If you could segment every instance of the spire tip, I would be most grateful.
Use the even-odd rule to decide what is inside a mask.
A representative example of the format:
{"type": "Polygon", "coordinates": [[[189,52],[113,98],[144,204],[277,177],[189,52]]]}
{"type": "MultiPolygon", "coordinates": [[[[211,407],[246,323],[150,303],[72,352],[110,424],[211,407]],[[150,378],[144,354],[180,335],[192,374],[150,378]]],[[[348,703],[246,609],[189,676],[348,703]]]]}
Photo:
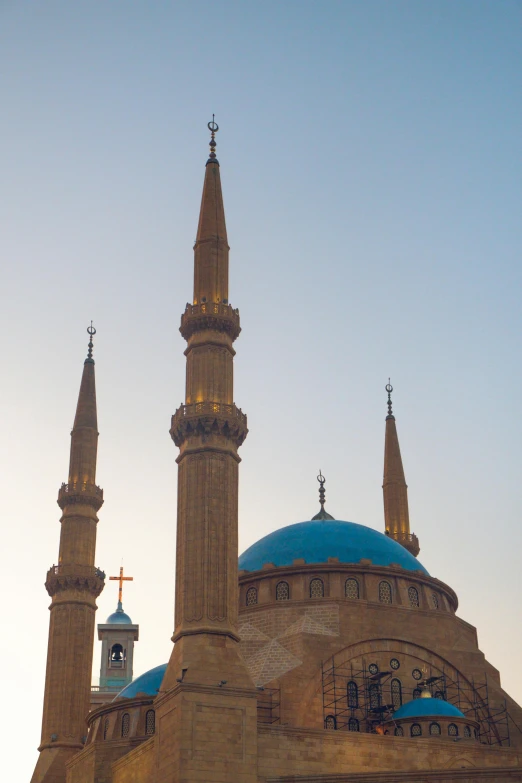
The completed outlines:
{"type": "Polygon", "coordinates": [[[208,128],[211,132],[211,139],[209,144],[210,148],[210,152],[209,157],[207,163],[212,162],[218,163],[216,156],[215,150],[216,146],[215,134],[218,132],[219,128],[218,124],[215,121],[215,116],[213,113],[212,117],[212,121],[206,124],[208,128]]]}
{"type": "Polygon", "coordinates": [[[96,329],[93,327],[93,323],[91,319],[91,323],[89,327],[87,327],[87,333],[89,334],[88,353],[85,362],[94,363],[93,354],[92,356],[93,348],[93,338],[96,333],[96,329]]]}
{"type": "Polygon", "coordinates": [[[391,394],[393,391],[393,387],[390,382],[390,378],[388,379],[388,383],[385,387],[386,392],[387,390],[388,395],[388,399],[387,403],[388,409],[388,413],[387,418],[394,418],[392,410],[392,405],[391,394]]]}

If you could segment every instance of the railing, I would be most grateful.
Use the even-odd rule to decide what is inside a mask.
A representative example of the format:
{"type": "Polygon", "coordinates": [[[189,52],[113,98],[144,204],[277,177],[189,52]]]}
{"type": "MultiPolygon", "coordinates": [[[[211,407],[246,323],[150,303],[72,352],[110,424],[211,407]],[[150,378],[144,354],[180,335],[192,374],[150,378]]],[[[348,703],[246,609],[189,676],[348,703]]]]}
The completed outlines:
{"type": "Polygon", "coordinates": [[[59,495],[69,495],[81,493],[103,499],[103,489],[94,484],[85,482],[75,482],[70,484],[62,483],[59,491],[59,495]]]}
{"type": "Polygon", "coordinates": [[[233,404],[229,404],[205,401],[185,405],[181,405],[173,416],[176,417],[186,418],[190,417],[210,415],[214,414],[222,416],[228,416],[238,420],[246,425],[247,418],[240,408],[233,404]]]}
{"type": "Polygon", "coordinates": [[[88,566],[80,564],[62,564],[58,565],[54,565],[49,569],[49,573],[58,576],[70,576],[68,575],[87,577],[97,577],[104,580],[106,576],[105,572],[98,568],[93,566],[88,566]]]}
{"type": "Polygon", "coordinates": [[[104,686],[96,686],[92,685],[90,689],[92,693],[103,692],[120,692],[125,685],[124,682],[120,685],[104,686]]]}
{"type": "Polygon", "coordinates": [[[194,316],[201,315],[211,315],[226,316],[234,318],[235,320],[239,320],[239,309],[233,309],[231,305],[222,303],[202,303],[195,305],[187,304],[184,315],[190,315],[194,316]]]}

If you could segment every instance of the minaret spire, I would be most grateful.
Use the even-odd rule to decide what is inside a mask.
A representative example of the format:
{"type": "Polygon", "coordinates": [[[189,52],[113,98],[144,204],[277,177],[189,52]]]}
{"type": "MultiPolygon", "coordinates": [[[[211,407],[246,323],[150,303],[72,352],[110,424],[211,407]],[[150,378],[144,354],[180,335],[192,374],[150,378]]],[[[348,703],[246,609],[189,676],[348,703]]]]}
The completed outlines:
{"type": "Polygon", "coordinates": [[[400,543],[414,555],[417,556],[420,550],[418,539],[410,531],[407,489],[396,427],[395,418],[392,412],[392,404],[391,395],[393,388],[389,381],[385,388],[388,394],[388,414],[386,418],[384,468],[383,485],[385,528],[386,534],[400,543]]]}
{"type": "Polygon", "coordinates": [[[96,598],[103,589],[105,574],[94,566],[96,535],[97,513],[103,502],[103,491],[95,484],[98,436],[93,348],[92,339],[96,331],[90,322],[88,356],[84,364],[71,441],[68,483],[61,486],[58,496],[58,503],[62,511],[58,565],[53,565],[47,574],[45,586],[51,598],[49,635],[40,755],[32,780],[42,783],[65,779],[65,764],[83,745],[86,729],[86,717],[89,710],[96,602],[96,598]]]}
{"type": "Polygon", "coordinates": [[[325,509],[325,492],[324,485],[327,482],[320,469],[317,479],[320,485],[319,494],[320,507],[320,511],[313,517],[312,516],[312,521],[323,520],[335,520],[325,509]]]}

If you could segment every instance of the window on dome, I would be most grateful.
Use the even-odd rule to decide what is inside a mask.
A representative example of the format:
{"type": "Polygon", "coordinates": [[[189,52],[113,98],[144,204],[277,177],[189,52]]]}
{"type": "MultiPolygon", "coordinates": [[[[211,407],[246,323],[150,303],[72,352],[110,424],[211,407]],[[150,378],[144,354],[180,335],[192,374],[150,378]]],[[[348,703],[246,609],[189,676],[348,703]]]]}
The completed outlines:
{"type": "Polygon", "coordinates": [[[354,709],[358,708],[358,687],[356,681],[349,681],[347,685],[347,699],[348,707],[354,709]]]}
{"type": "Polygon", "coordinates": [[[420,724],[418,723],[413,723],[411,726],[410,733],[412,737],[421,736],[422,734],[422,728],[420,724]]]}
{"type": "Polygon", "coordinates": [[[402,726],[396,726],[394,732],[395,736],[404,736],[404,730],[402,726]]]}
{"type": "Polygon", "coordinates": [[[353,578],[348,578],[345,582],[345,597],[351,599],[359,599],[359,585],[357,580],[353,578]]]}
{"type": "Polygon", "coordinates": [[[145,724],[145,735],[153,735],[155,732],[155,711],[151,709],[147,711],[146,715],[145,724]]]}
{"type": "Polygon", "coordinates": [[[128,737],[130,732],[130,717],[129,713],[124,713],[122,717],[121,730],[121,734],[122,738],[128,737]]]}
{"type": "Polygon", "coordinates": [[[257,590],[255,587],[251,587],[247,590],[246,595],[246,604],[247,606],[256,605],[258,601],[257,598],[257,590]]]}
{"type": "Polygon", "coordinates": [[[125,668],[125,658],[126,658],[124,649],[121,644],[117,643],[112,646],[109,653],[109,668],[125,668]]]}
{"type": "Polygon", "coordinates": [[[282,581],[277,584],[276,589],[276,600],[289,600],[290,594],[289,583],[282,581]]]}
{"type": "Polygon", "coordinates": [[[439,608],[439,599],[437,594],[433,593],[432,594],[432,604],[434,609],[438,610],[439,608]]]}
{"type": "Polygon", "coordinates": [[[336,724],[336,720],[335,716],[331,715],[328,715],[325,719],[325,729],[330,730],[334,730],[337,728],[336,724]]]}
{"type": "Polygon", "coordinates": [[[421,689],[419,688],[415,688],[413,691],[413,699],[417,699],[421,697],[421,689]]]}
{"type": "Polygon", "coordinates": [[[464,737],[469,738],[471,738],[472,735],[470,726],[466,725],[464,728],[464,737]]]}
{"type": "Polygon", "coordinates": [[[419,594],[416,588],[412,586],[408,587],[408,595],[409,599],[410,607],[415,608],[419,608],[420,604],[419,603],[419,594]]]}
{"type": "Polygon", "coordinates": [[[402,685],[400,679],[395,678],[391,680],[391,699],[393,706],[395,710],[399,708],[402,704],[402,685]]]}
{"type": "Polygon", "coordinates": [[[452,723],[448,725],[448,735],[451,736],[458,736],[459,732],[458,731],[458,727],[456,724],[452,723]]]}
{"type": "Polygon", "coordinates": [[[379,584],[379,601],[386,604],[392,604],[392,591],[390,583],[386,581],[381,581],[379,584]]]}
{"type": "Polygon", "coordinates": [[[437,735],[441,735],[441,728],[439,724],[435,722],[430,723],[429,731],[430,735],[434,736],[437,735]]]}
{"type": "Polygon", "coordinates": [[[313,578],[310,583],[310,598],[320,598],[324,597],[324,584],[321,578],[313,578]]]}
{"type": "Polygon", "coordinates": [[[381,701],[380,688],[378,684],[373,683],[368,687],[369,701],[370,709],[377,709],[381,706],[381,701]]]}
{"type": "Polygon", "coordinates": [[[348,731],[355,732],[359,732],[360,728],[359,724],[359,720],[353,717],[348,720],[348,731]]]}
{"type": "Polygon", "coordinates": [[[106,740],[108,736],[109,730],[109,717],[106,717],[104,722],[103,735],[103,739],[106,740]]]}

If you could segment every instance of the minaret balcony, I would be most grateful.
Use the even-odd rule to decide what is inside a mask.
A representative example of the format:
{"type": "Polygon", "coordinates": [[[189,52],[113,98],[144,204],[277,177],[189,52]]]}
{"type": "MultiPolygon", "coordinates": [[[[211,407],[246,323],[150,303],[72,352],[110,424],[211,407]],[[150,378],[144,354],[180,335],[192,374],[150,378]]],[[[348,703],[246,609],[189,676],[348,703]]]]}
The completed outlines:
{"type": "Polygon", "coordinates": [[[97,512],[103,503],[103,489],[94,484],[85,482],[75,482],[67,484],[63,483],[60,487],[57,502],[62,510],[69,505],[78,504],[91,505],[97,512]]]}
{"type": "Polygon", "coordinates": [[[61,564],[52,566],[47,573],[45,585],[50,596],[53,596],[57,593],[67,590],[77,590],[86,591],[97,597],[103,589],[105,582],[105,573],[97,567],[78,564],[61,564]]]}
{"type": "Polygon", "coordinates": [[[187,304],[186,309],[181,318],[180,332],[186,340],[197,331],[208,330],[212,330],[228,333],[233,341],[237,338],[241,330],[240,324],[239,309],[233,309],[231,305],[222,303],[202,303],[194,305],[187,304]]]}
{"type": "Polygon", "coordinates": [[[418,538],[415,534],[411,533],[404,533],[400,532],[392,536],[392,537],[412,554],[417,557],[420,551],[420,547],[418,538]]]}
{"type": "Polygon", "coordinates": [[[234,442],[236,446],[241,446],[248,432],[246,415],[236,405],[206,401],[187,405],[181,405],[172,417],[170,433],[176,446],[180,446],[189,437],[194,435],[206,437],[215,434],[225,436],[234,442]]]}

